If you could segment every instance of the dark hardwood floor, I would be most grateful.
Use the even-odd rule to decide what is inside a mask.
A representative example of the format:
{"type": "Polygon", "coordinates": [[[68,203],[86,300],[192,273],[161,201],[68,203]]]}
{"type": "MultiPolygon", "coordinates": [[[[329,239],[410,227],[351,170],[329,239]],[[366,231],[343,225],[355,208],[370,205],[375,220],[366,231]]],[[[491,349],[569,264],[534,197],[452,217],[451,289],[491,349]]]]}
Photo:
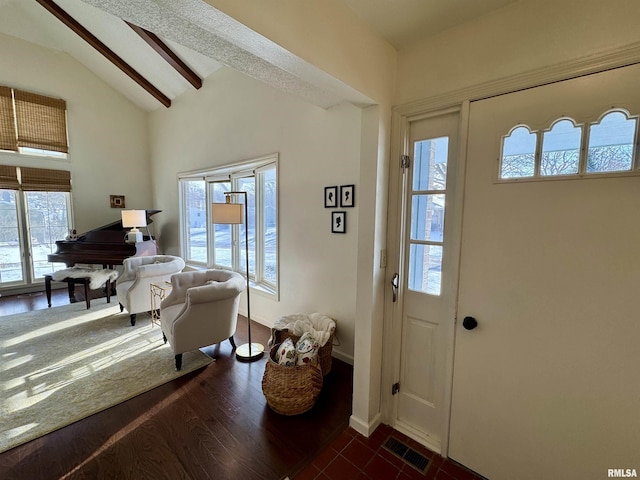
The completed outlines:
{"type": "MultiPolygon", "coordinates": [[[[321,452],[347,428],[351,407],[353,373],[351,366],[334,358],[331,373],[326,376],[319,399],[312,410],[302,415],[290,417],[280,415],[270,410],[262,393],[261,384],[266,358],[253,363],[243,363],[236,360],[228,342],[205,349],[218,360],[203,369],[183,376],[146,393],[30,442],[0,454],[0,479],[32,480],[61,479],[239,479],[243,480],[262,479],[276,480],[297,475],[321,452]]],[[[19,297],[0,297],[0,317],[48,307],[43,294],[19,297]]],[[[269,329],[254,322],[252,326],[252,340],[267,344],[269,329]]],[[[241,317],[235,337],[238,344],[246,342],[246,320],[241,317]]],[[[63,305],[69,302],[66,290],[55,290],[52,305],[63,305]]],[[[143,316],[139,321],[151,321],[143,316]]]]}

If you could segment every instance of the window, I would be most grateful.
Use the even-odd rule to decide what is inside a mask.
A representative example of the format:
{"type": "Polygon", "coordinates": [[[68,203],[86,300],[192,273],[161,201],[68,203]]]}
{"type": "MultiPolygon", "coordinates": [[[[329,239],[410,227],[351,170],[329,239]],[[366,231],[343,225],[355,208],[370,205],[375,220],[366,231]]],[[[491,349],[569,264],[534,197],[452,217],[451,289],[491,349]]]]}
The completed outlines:
{"type": "MultiPolygon", "coordinates": [[[[249,275],[253,287],[258,287],[267,292],[276,294],[278,286],[277,177],[277,155],[271,155],[240,164],[226,166],[200,172],[180,175],[179,185],[181,194],[180,220],[181,224],[181,250],[186,262],[194,267],[230,269],[245,274],[246,270],[245,225],[234,225],[212,224],[210,220],[210,203],[224,203],[225,192],[236,191],[247,192],[248,215],[246,220],[249,251],[249,275]]],[[[232,197],[232,202],[244,202],[243,197],[232,197]]]]}
{"type": "Polygon", "coordinates": [[[531,132],[527,126],[518,126],[512,130],[508,136],[504,137],[503,144],[501,174],[501,178],[517,178],[530,177],[534,176],[535,164],[536,135],[531,132]]]}
{"type": "Polygon", "coordinates": [[[502,137],[502,149],[500,159],[499,180],[558,178],[577,178],[597,174],[609,174],[640,173],[640,163],[635,155],[638,125],[638,116],[631,116],[626,110],[614,109],[604,113],[599,120],[588,123],[585,136],[583,126],[577,125],[571,118],[561,118],[554,121],[549,129],[542,132],[532,132],[527,125],[518,125],[512,128],[508,135],[502,137]]]}
{"type": "Polygon", "coordinates": [[[556,122],[550,130],[544,132],[543,137],[542,155],[541,160],[540,175],[545,176],[552,176],[578,174],[580,150],[582,133],[581,128],[575,126],[572,120],[563,119],[556,122]]]}
{"type": "Polygon", "coordinates": [[[66,267],[64,264],[49,263],[47,257],[56,250],[55,241],[64,239],[71,227],[70,173],[66,171],[39,169],[22,167],[0,166],[0,287],[25,285],[41,281],[44,275],[66,267]]]}
{"type": "Polygon", "coordinates": [[[66,101],[6,87],[0,86],[0,149],[18,153],[55,156],[64,158],[68,152],[68,146],[66,122],[66,101]]]}
{"type": "Polygon", "coordinates": [[[615,111],[605,115],[599,123],[592,124],[589,131],[589,140],[587,162],[587,173],[631,171],[633,165],[633,156],[637,127],[637,118],[630,118],[622,112],[615,111]]]}
{"type": "Polygon", "coordinates": [[[181,182],[181,216],[183,221],[182,236],[184,240],[182,247],[183,252],[182,255],[185,260],[191,263],[206,265],[207,261],[206,235],[207,219],[207,207],[205,190],[206,184],[204,180],[185,180],[181,182]]]}
{"type": "Polygon", "coordinates": [[[410,289],[434,295],[440,295],[441,291],[442,259],[444,240],[444,222],[448,153],[449,137],[441,137],[432,139],[415,142],[414,147],[414,158],[412,174],[411,203],[411,216],[409,248],[409,275],[408,280],[410,289]]]}

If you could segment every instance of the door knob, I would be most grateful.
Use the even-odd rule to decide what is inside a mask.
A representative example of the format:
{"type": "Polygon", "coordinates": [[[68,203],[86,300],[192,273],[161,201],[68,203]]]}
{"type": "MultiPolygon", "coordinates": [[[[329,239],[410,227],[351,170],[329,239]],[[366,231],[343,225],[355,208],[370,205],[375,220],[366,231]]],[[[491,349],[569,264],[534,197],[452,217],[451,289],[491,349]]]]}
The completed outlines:
{"type": "Polygon", "coordinates": [[[476,328],[478,324],[477,320],[474,317],[468,316],[463,319],[463,327],[468,330],[472,330],[476,328]]]}

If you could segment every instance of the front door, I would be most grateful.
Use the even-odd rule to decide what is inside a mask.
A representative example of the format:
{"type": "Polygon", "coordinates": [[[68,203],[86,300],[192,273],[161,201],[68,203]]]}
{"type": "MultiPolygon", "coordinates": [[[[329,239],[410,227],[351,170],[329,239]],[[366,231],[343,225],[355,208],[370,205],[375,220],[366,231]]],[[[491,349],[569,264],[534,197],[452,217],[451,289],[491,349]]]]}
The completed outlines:
{"type": "Polygon", "coordinates": [[[640,176],[590,173],[602,153],[637,151],[640,66],[633,66],[471,103],[470,109],[458,310],[458,318],[472,317],[477,321],[458,322],[456,333],[449,456],[492,480],[599,480],[613,476],[609,472],[640,472],[640,302],[640,176]],[[519,181],[500,181],[500,162],[509,155],[520,155],[523,161],[510,175],[521,177],[519,181]],[[523,141],[501,152],[502,138],[522,126],[523,141]],[[609,141],[605,141],[603,123],[626,118],[619,128],[610,129],[609,141]],[[577,163],[578,151],[589,152],[589,162],[577,163]],[[618,110],[618,114],[603,119],[601,115],[618,110]],[[537,142],[529,133],[539,133],[537,142]]]}
{"type": "Polygon", "coordinates": [[[458,253],[455,247],[458,235],[455,218],[456,182],[459,114],[454,112],[409,122],[409,146],[402,181],[402,226],[400,254],[402,263],[397,281],[400,291],[397,299],[400,303],[395,313],[401,318],[401,328],[397,331],[400,355],[396,371],[398,381],[393,398],[394,427],[440,453],[447,434],[448,406],[453,329],[455,312],[456,270],[458,253]]]}

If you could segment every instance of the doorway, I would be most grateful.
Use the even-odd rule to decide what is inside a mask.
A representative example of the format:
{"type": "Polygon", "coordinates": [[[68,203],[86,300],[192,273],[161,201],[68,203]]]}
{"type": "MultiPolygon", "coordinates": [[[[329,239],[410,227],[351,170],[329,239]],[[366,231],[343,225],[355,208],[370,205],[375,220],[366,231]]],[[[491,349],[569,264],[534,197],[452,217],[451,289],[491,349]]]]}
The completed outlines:
{"type": "Polygon", "coordinates": [[[460,190],[458,185],[460,112],[456,109],[424,117],[409,118],[407,125],[406,145],[397,177],[398,192],[395,210],[398,216],[396,245],[399,262],[393,278],[393,307],[391,337],[394,352],[390,404],[392,426],[438,453],[447,449],[449,408],[457,286],[457,273],[459,253],[460,190]]]}

